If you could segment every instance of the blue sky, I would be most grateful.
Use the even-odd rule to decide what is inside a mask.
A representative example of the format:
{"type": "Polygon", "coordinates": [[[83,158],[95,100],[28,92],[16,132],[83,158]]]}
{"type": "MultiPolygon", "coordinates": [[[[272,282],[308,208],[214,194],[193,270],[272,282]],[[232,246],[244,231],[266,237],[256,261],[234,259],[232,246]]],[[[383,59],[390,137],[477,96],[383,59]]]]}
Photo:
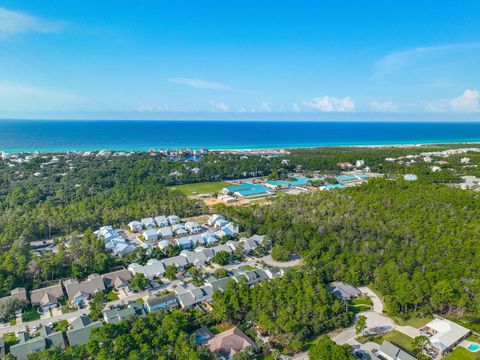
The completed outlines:
{"type": "Polygon", "coordinates": [[[40,117],[47,118],[283,118],[302,119],[369,118],[476,118],[480,111],[480,1],[301,1],[173,1],[13,0],[0,2],[0,118],[40,117]]]}

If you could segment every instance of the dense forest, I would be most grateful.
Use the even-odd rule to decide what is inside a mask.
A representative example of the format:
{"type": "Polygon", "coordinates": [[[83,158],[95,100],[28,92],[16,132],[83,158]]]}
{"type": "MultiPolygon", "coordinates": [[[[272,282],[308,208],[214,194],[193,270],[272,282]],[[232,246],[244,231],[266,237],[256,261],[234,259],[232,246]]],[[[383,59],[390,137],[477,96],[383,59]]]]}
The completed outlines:
{"type": "Polygon", "coordinates": [[[359,285],[372,283],[380,292],[384,293],[388,309],[393,314],[405,317],[435,312],[452,316],[471,316],[473,321],[479,317],[480,285],[480,193],[460,190],[443,185],[436,185],[423,182],[411,182],[376,179],[364,185],[343,190],[277,198],[270,206],[240,207],[218,207],[220,211],[231,217],[251,233],[267,234],[276,246],[305,257],[307,271],[315,271],[324,281],[341,280],[359,285]]]}
{"type": "Polygon", "coordinates": [[[300,351],[306,342],[330,330],[349,325],[355,315],[343,303],[328,292],[321,278],[315,272],[305,273],[298,271],[289,271],[281,278],[250,287],[243,283],[230,282],[224,292],[218,292],[214,293],[213,310],[213,317],[218,321],[236,323],[248,321],[255,323],[264,334],[271,335],[279,345],[294,353],[300,351]]]}
{"type": "Polygon", "coordinates": [[[191,332],[202,325],[202,317],[193,312],[174,311],[169,313],[159,312],[147,316],[123,321],[118,324],[108,324],[94,330],[87,344],[77,347],[69,347],[63,352],[54,349],[40,352],[29,356],[30,360],[76,360],[89,359],[106,360],[129,359],[188,360],[213,360],[217,357],[206,347],[197,345],[190,337],[191,332]]]}

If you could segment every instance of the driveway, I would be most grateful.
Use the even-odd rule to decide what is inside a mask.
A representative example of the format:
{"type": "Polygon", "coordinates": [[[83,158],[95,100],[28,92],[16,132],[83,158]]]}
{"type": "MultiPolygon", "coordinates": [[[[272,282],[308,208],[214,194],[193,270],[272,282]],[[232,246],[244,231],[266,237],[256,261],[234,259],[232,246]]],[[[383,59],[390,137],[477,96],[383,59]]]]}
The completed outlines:
{"type": "Polygon", "coordinates": [[[301,258],[298,258],[290,261],[284,262],[275,261],[271,256],[272,255],[263,256],[260,260],[264,261],[267,265],[274,267],[283,268],[287,268],[296,266],[301,265],[303,263],[301,258]]]}
{"type": "Polygon", "coordinates": [[[365,294],[372,300],[373,304],[373,311],[379,313],[383,313],[384,307],[383,303],[379,296],[369,288],[367,287],[359,287],[360,291],[365,294]]]}

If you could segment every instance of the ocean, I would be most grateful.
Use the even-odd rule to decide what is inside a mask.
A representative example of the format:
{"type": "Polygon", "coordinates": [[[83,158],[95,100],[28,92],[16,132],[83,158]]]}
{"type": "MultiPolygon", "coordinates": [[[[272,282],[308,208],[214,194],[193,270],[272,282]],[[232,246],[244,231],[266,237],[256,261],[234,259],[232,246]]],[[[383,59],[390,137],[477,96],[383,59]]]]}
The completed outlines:
{"type": "Polygon", "coordinates": [[[72,150],[136,150],[188,148],[198,149],[202,147],[214,150],[229,149],[294,148],[299,147],[330,146],[387,145],[467,142],[480,142],[480,122],[361,122],[263,121],[104,121],[18,120],[0,120],[0,151],[15,152],[60,152],[72,150]]]}

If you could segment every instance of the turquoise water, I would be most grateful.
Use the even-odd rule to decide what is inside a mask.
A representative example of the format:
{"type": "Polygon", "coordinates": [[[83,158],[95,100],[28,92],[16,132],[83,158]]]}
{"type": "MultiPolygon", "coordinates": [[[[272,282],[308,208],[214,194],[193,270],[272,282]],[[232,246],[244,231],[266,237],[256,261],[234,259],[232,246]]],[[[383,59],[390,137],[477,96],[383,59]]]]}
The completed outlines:
{"type": "Polygon", "coordinates": [[[480,345],[476,343],[471,343],[467,348],[468,350],[472,352],[476,352],[480,350],[480,345]]]}
{"type": "Polygon", "coordinates": [[[187,147],[197,149],[203,147],[211,149],[248,149],[326,146],[372,145],[469,142],[480,141],[480,122],[346,122],[258,121],[66,121],[32,120],[26,121],[0,120],[0,151],[57,151],[80,150],[147,150],[151,148],[174,148],[187,147]]]}

